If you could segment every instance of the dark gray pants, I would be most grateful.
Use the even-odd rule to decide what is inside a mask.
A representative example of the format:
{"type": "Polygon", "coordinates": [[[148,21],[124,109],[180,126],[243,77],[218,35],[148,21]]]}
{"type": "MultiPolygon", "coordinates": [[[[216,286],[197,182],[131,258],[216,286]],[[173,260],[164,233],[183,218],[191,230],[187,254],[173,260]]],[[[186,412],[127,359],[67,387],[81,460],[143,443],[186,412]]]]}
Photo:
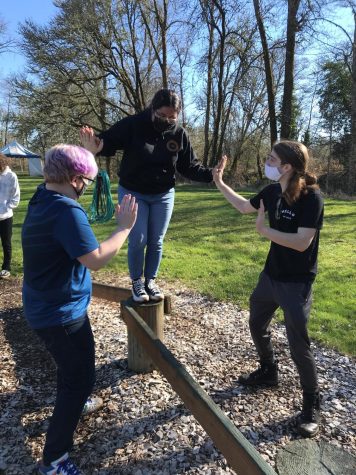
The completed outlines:
{"type": "Polygon", "coordinates": [[[312,283],[279,282],[269,277],[266,273],[262,272],[256,287],[250,298],[250,318],[249,322],[251,334],[261,362],[270,362],[274,360],[274,354],[270,331],[270,323],[276,309],[280,307],[284,313],[286,331],[292,358],[298,369],[301,385],[304,392],[311,393],[318,391],[318,385],[315,361],[310,346],[310,342],[307,331],[307,327],[312,301],[312,283]]]}

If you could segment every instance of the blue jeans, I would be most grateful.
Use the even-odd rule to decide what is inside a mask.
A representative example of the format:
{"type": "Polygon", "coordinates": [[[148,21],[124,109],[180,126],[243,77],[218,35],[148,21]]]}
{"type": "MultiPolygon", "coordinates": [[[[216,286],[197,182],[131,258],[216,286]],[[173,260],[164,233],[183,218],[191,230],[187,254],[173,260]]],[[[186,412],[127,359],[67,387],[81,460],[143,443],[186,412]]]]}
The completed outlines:
{"type": "Polygon", "coordinates": [[[125,194],[130,194],[135,197],[138,204],[138,214],[136,222],[129,235],[128,242],[128,263],[130,276],[133,280],[139,278],[143,275],[147,279],[151,279],[157,276],[158,271],[162,257],[163,245],[163,241],[173,212],[175,191],[173,188],[164,193],[156,194],[143,194],[128,190],[119,185],[118,195],[120,203],[125,194]]]}
{"type": "Polygon", "coordinates": [[[43,461],[45,465],[49,466],[51,462],[61,457],[73,447],[73,435],[79,421],[85,403],[93,388],[95,380],[95,357],[94,340],[88,316],[85,319],[65,326],[58,326],[35,330],[43,342],[56,363],[57,369],[57,392],[55,405],[47,433],[43,456],[43,461]]]}

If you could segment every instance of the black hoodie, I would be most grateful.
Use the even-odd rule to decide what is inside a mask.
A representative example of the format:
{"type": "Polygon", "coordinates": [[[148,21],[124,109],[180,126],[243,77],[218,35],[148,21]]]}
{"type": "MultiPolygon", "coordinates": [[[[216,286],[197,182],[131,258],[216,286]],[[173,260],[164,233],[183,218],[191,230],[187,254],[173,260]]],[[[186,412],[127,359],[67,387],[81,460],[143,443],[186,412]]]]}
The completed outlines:
{"type": "Polygon", "coordinates": [[[146,194],[153,194],[166,192],[175,185],[175,174],[176,170],[185,177],[194,181],[204,182],[208,183],[212,181],[212,172],[210,168],[205,168],[198,160],[193,150],[187,132],[181,127],[177,126],[163,133],[157,131],[154,127],[151,116],[151,110],[147,109],[141,113],[127,117],[119,121],[106,131],[102,132],[99,136],[104,142],[104,146],[100,154],[104,156],[113,156],[117,150],[123,150],[123,156],[118,174],[120,185],[130,190],[146,194]]]}

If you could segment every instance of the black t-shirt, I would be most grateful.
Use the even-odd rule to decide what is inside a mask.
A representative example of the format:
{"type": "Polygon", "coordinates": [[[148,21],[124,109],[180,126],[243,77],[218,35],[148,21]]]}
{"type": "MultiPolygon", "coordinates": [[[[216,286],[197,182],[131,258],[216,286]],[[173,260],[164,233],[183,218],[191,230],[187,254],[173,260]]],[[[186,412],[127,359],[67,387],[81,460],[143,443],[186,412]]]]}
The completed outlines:
{"type": "Polygon", "coordinates": [[[208,183],[212,181],[212,170],[203,166],[197,159],[190,142],[189,137],[184,128],[177,126],[163,133],[155,130],[151,117],[151,111],[147,109],[141,113],[126,117],[116,123],[98,136],[104,140],[104,146],[100,154],[104,156],[113,156],[117,150],[123,150],[123,156],[118,174],[120,184],[130,190],[146,194],[155,194],[166,192],[175,185],[175,170],[190,180],[208,183]]]}
{"type": "Polygon", "coordinates": [[[268,213],[270,227],[279,231],[287,233],[296,233],[299,227],[306,228],[316,228],[316,233],[310,245],[306,250],[302,252],[271,242],[269,253],[265,265],[265,272],[271,277],[276,280],[288,282],[309,282],[314,280],[317,270],[317,259],[319,240],[319,232],[323,223],[323,200],[320,191],[316,189],[309,188],[306,194],[301,194],[299,199],[293,205],[289,206],[282,196],[281,184],[277,183],[268,186],[250,200],[251,205],[258,210],[261,198],[268,213]]]}

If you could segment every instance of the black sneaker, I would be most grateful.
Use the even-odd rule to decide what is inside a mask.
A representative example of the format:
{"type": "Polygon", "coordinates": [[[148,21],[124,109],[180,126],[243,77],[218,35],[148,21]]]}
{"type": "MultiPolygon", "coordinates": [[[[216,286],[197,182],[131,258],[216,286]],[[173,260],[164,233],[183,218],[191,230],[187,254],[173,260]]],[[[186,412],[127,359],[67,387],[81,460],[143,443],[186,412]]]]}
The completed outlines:
{"type": "Polygon", "coordinates": [[[132,281],[132,292],[133,300],[137,302],[141,303],[149,301],[149,297],[145,289],[145,286],[141,278],[137,279],[132,281]]]}
{"type": "Polygon", "coordinates": [[[278,386],[278,368],[277,363],[272,363],[268,364],[264,363],[261,363],[261,366],[256,370],[249,374],[239,376],[238,381],[241,384],[249,386],[267,385],[268,386],[278,386]]]}
{"type": "Polygon", "coordinates": [[[150,279],[145,281],[145,289],[148,295],[150,300],[155,301],[160,301],[164,298],[164,294],[163,293],[156,283],[154,279],[150,279]]]}
{"type": "Polygon", "coordinates": [[[321,398],[319,393],[303,393],[303,406],[302,411],[297,420],[298,430],[303,437],[310,438],[314,437],[319,432],[320,410],[321,398]]]}

